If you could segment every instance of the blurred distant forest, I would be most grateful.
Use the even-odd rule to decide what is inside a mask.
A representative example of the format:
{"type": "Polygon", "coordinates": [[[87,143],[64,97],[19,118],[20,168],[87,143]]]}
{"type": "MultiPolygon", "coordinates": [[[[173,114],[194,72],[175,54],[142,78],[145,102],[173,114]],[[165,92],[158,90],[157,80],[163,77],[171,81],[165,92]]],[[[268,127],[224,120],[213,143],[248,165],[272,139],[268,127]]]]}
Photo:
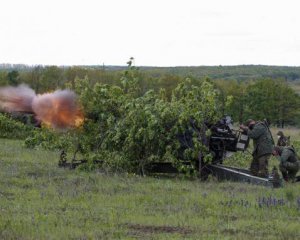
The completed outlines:
{"type": "MultiPolygon", "coordinates": [[[[217,89],[220,102],[220,108],[223,115],[228,114],[232,116],[235,122],[242,122],[249,118],[260,120],[266,118],[270,120],[272,124],[281,127],[288,125],[295,125],[300,126],[300,67],[271,66],[255,65],[242,65],[238,66],[210,66],[188,67],[140,67],[136,68],[135,78],[138,83],[141,96],[152,88],[156,93],[165,88],[166,96],[170,98],[172,92],[177,85],[185,79],[189,78],[193,85],[200,86],[204,79],[209,79],[217,89]]],[[[95,66],[35,66],[4,64],[0,64],[0,86],[11,85],[15,86],[25,82],[38,93],[67,87],[72,88],[76,79],[85,79],[92,85],[97,83],[121,86],[121,78],[131,65],[131,60],[129,66],[107,66],[103,65],[95,66]]]]}

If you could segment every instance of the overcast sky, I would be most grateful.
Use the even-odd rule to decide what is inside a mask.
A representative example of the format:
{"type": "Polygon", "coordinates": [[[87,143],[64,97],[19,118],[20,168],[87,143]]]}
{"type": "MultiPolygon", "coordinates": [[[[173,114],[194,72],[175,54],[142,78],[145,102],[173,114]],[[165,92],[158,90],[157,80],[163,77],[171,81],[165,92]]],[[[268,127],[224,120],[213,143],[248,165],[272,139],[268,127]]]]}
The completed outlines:
{"type": "Polygon", "coordinates": [[[37,64],[72,65],[104,64],[109,65],[125,65],[130,57],[134,57],[136,66],[178,66],[221,65],[255,64],[300,66],[300,1],[294,0],[105,0],[0,0],[0,63],[21,63],[33,65],[37,64]]]}

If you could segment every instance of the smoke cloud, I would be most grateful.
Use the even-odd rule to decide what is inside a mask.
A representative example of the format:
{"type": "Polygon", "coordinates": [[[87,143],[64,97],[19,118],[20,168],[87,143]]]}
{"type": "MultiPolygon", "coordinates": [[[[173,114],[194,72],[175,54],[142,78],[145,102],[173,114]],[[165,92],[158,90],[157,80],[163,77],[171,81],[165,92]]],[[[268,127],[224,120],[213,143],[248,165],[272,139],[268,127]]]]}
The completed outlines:
{"type": "Polygon", "coordinates": [[[52,93],[39,94],[37,95],[34,90],[30,88],[26,85],[23,84],[16,87],[9,86],[0,88],[0,107],[3,111],[8,112],[26,112],[35,113],[36,119],[53,128],[58,129],[62,129],[79,126],[83,121],[83,114],[76,100],[76,95],[73,91],[67,90],[57,90],[52,93]]]}

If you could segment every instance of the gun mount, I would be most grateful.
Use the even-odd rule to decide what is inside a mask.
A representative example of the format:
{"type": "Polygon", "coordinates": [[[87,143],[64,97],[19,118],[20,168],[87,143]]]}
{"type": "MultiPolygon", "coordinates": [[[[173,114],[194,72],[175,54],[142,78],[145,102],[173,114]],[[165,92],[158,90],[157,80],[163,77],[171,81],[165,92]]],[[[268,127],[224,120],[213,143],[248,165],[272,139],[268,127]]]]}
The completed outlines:
{"type": "MultiPolygon", "coordinates": [[[[214,124],[205,123],[200,127],[193,121],[191,119],[191,127],[182,134],[178,135],[178,138],[181,146],[180,149],[179,158],[185,160],[191,160],[189,159],[184,159],[184,152],[189,149],[193,148],[193,138],[196,134],[198,140],[208,149],[210,154],[212,157],[212,163],[215,164],[219,163],[222,164],[224,159],[230,154],[234,152],[241,151],[245,151],[249,144],[249,139],[246,133],[240,130],[235,130],[233,127],[233,123],[232,119],[228,115],[214,124]],[[206,134],[209,130],[210,134],[206,134]]],[[[205,159],[200,159],[202,154],[200,154],[200,158],[195,161],[202,161],[202,165],[204,160],[205,159]]]]}
{"type": "Polygon", "coordinates": [[[223,163],[223,159],[227,156],[227,153],[241,151],[245,151],[249,144],[249,137],[242,131],[238,130],[234,130],[233,125],[232,119],[228,116],[226,116],[214,125],[210,127],[211,132],[211,136],[209,138],[209,149],[212,155],[213,155],[213,159],[212,163],[216,164],[217,163],[223,163]]]}

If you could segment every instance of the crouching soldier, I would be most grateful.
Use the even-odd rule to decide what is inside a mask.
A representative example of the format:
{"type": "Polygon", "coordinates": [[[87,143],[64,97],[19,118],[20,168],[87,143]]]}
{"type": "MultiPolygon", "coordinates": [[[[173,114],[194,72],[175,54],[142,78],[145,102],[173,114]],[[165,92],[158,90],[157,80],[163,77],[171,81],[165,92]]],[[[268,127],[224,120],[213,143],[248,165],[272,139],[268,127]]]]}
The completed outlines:
{"type": "Polygon", "coordinates": [[[283,133],[282,131],[278,131],[277,135],[278,137],[277,147],[278,146],[289,146],[290,144],[290,137],[286,137],[283,133]]]}
{"type": "Polygon", "coordinates": [[[289,181],[293,182],[300,167],[300,162],[298,158],[294,148],[293,147],[289,147],[275,146],[273,150],[273,156],[277,156],[281,159],[280,160],[279,168],[285,181],[289,181]]]}

